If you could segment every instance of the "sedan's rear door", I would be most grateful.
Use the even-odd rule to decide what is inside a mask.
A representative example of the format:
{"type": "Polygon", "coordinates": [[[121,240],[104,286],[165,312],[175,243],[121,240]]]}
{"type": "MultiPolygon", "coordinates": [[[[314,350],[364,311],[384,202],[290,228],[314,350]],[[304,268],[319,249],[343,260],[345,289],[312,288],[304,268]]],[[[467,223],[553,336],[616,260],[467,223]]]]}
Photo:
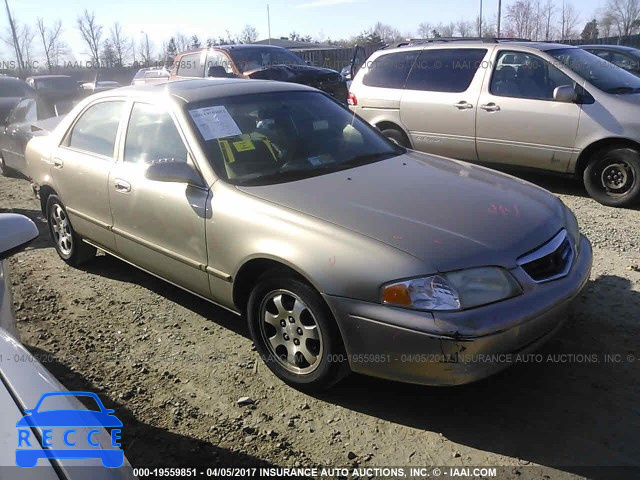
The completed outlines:
{"type": "Polygon", "coordinates": [[[53,152],[51,159],[52,167],[50,171],[54,186],[65,206],[74,229],[80,235],[108,249],[113,249],[115,245],[114,237],[111,231],[112,222],[108,192],[108,183],[109,173],[114,164],[114,154],[117,145],[118,133],[123,117],[125,103],[123,99],[109,99],[99,100],[90,104],[80,113],[60,144],[53,152]]]}
{"type": "Polygon", "coordinates": [[[124,132],[118,162],[112,170],[109,179],[109,195],[113,220],[113,231],[116,237],[116,252],[125,259],[152,273],[203,296],[211,296],[206,272],[207,256],[205,229],[205,220],[211,213],[209,188],[172,181],[153,181],[144,176],[149,165],[158,162],[184,162],[193,164],[191,156],[174,116],[162,106],[136,101],[131,108],[128,124],[124,132]]]}

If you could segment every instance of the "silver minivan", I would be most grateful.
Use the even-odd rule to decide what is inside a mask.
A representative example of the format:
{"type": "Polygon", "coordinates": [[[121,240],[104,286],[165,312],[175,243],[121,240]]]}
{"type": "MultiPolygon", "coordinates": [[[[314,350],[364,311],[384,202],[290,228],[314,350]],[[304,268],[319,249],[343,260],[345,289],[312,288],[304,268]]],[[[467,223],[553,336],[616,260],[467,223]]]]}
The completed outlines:
{"type": "Polygon", "coordinates": [[[381,50],[375,53],[357,70],[350,88],[349,107],[399,144],[421,151],[489,165],[533,168],[581,177],[589,194],[600,203],[611,206],[627,207],[640,202],[640,79],[594,55],[572,46],[521,41],[492,40],[435,42],[381,50]]]}

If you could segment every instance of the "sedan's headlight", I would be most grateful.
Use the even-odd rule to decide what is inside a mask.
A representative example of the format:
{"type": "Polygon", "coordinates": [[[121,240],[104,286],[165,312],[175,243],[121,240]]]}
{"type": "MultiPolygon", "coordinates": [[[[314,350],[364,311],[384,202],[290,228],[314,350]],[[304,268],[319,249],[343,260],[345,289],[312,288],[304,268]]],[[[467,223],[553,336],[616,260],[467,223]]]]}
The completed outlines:
{"type": "Polygon", "coordinates": [[[436,311],[461,310],[483,305],[506,299],[521,294],[522,290],[520,286],[510,273],[500,267],[483,267],[452,272],[397,282],[386,285],[382,288],[382,300],[384,304],[420,310],[432,310],[436,311]]]}

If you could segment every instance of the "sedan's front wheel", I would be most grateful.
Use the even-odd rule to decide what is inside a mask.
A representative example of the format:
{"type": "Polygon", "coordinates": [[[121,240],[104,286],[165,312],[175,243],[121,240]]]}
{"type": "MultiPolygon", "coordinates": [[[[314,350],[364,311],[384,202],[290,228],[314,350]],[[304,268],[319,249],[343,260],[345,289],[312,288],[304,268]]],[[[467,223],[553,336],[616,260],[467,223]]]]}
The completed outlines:
{"type": "Polygon", "coordinates": [[[57,252],[62,259],[71,266],[77,266],[94,257],[96,253],[96,248],[83,242],[79,236],[74,230],[69,219],[67,212],[59,197],[52,195],[48,198],[46,211],[50,234],[57,252]]]}
{"type": "Polygon", "coordinates": [[[265,363],[274,374],[287,383],[297,388],[309,390],[322,390],[328,388],[337,382],[349,371],[340,334],[332,314],[320,295],[308,284],[285,273],[272,273],[262,277],[251,293],[248,304],[248,317],[251,334],[257,350],[265,363]]]}

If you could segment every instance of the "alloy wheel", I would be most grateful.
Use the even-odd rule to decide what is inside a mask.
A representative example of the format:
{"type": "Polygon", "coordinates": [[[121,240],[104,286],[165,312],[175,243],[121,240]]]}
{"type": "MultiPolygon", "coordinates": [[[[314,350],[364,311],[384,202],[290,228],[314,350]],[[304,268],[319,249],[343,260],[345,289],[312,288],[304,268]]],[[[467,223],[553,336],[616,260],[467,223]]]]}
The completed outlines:
{"type": "Polygon", "coordinates": [[[313,313],[303,301],[295,294],[286,290],[274,290],[264,296],[259,310],[260,328],[261,335],[270,355],[269,361],[277,361],[287,370],[296,374],[308,374],[314,371],[320,363],[324,350],[322,333],[313,313]]]}
{"type": "Polygon", "coordinates": [[[51,214],[52,228],[54,239],[61,253],[66,256],[71,255],[73,247],[73,239],[67,214],[63,208],[56,203],[53,207],[51,214]]]}

